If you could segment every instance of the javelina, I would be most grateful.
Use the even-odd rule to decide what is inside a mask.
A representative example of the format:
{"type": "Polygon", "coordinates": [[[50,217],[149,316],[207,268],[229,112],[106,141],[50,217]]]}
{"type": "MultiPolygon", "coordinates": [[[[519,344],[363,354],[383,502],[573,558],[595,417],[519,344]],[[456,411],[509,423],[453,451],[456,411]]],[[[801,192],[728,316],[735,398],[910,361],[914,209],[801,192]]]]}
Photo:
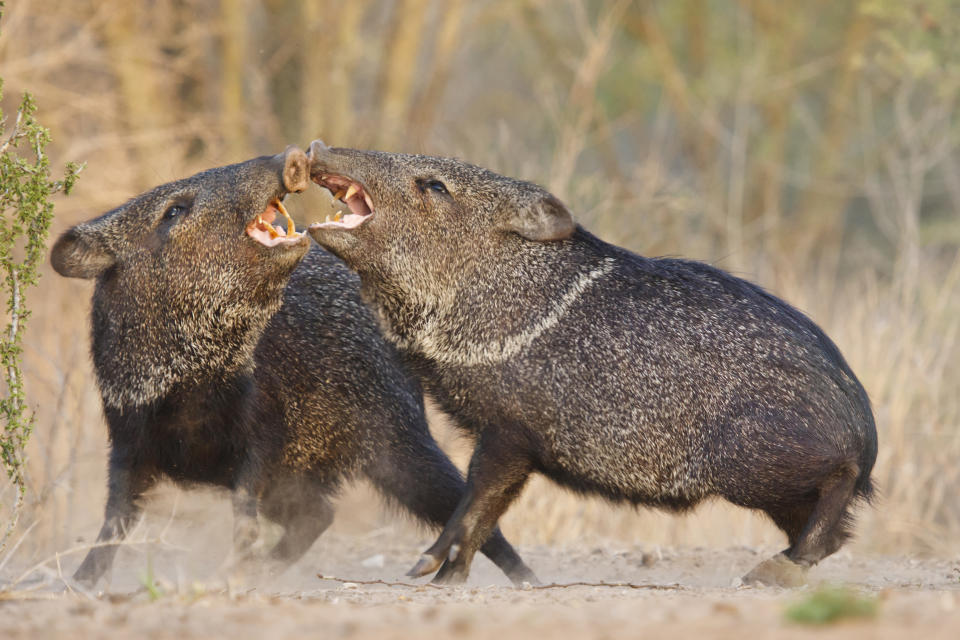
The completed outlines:
{"type": "MultiPolygon", "coordinates": [[[[99,542],[122,539],[140,511],[137,498],[160,478],[228,487],[233,493],[235,557],[248,560],[258,534],[257,511],[286,529],[266,563],[275,571],[300,557],[331,522],[333,514],[328,497],[345,478],[365,475],[384,495],[424,521],[439,527],[450,517],[463,492],[463,480],[428,432],[420,387],[404,370],[393,348],[384,342],[358,294],[359,281],[340,261],[315,246],[288,221],[288,230],[272,226],[287,193],[308,186],[306,154],[292,146],[283,154],[214,169],[158,187],[101,216],[67,230],[52,249],[52,264],[61,275],[96,279],[92,313],[92,355],[110,435],[109,494],[99,542]]],[[[482,549],[514,581],[534,579],[513,549],[497,530],[482,549]]],[[[92,548],[75,574],[77,580],[94,584],[112,564],[116,545],[92,548]]]]}
{"type": "Polygon", "coordinates": [[[870,473],[876,457],[876,433],[868,397],[833,343],[805,315],[755,285],[703,263],[676,259],[650,259],[601,241],[574,222],[566,206],[542,188],[451,159],[329,148],[317,140],[310,148],[312,179],[350,206],[343,220],[312,225],[309,233],[359,273],[363,298],[373,305],[384,334],[400,349],[428,391],[477,441],[467,478],[467,492],[440,536],[410,573],[421,576],[451,559],[459,579],[467,575],[472,555],[534,471],[574,490],[632,503],[684,510],[713,495],[766,513],[788,535],[789,548],[748,573],[747,580],[796,584],[807,568],[838,549],[849,534],[851,501],[872,495],[870,473]]]}

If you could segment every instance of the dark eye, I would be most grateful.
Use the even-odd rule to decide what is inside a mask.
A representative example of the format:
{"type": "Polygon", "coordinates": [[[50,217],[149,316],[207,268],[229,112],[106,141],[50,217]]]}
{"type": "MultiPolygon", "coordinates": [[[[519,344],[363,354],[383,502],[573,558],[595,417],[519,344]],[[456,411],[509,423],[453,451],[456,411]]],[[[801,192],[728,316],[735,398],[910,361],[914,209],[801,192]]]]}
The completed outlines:
{"type": "Polygon", "coordinates": [[[438,180],[434,180],[424,180],[421,184],[421,189],[425,191],[428,190],[445,195],[450,195],[444,183],[438,180]]]}
{"type": "Polygon", "coordinates": [[[169,220],[174,219],[183,214],[186,213],[187,209],[185,206],[177,204],[170,206],[165,212],[163,216],[165,220],[169,220]]]}

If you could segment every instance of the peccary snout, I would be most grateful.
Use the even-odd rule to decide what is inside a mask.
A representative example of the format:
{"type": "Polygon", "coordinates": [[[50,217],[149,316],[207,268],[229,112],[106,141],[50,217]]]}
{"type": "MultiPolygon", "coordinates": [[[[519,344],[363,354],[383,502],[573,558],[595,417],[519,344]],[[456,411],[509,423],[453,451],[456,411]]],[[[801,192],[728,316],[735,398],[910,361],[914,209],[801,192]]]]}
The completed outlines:
{"type": "Polygon", "coordinates": [[[283,155],[284,165],[282,177],[285,188],[290,192],[298,193],[304,191],[309,185],[309,163],[307,155],[299,148],[293,145],[288,146],[283,155]]]}

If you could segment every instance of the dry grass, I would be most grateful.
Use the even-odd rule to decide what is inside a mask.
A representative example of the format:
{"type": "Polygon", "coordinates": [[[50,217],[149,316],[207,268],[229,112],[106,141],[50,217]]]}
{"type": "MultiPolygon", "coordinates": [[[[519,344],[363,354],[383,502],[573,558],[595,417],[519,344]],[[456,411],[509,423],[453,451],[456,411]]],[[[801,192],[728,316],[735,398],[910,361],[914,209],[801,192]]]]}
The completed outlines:
{"type": "MultiPolygon", "coordinates": [[[[825,36],[824,54],[790,48],[817,19],[801,11],[792,23],[766,20],[762,3],[745,3],[735,17],[708,16],[737,32],[738,52],[685,51],[671,43],[671,24],[694,34],[703,26],[679,9],[648,11],[645,3],[507,2],[456,3],[456,17],[423,0],[354,2],[335,28],[304,28],[297,2],[251,2],[247,18],[191,0],[161,0],[142,12],[116,13],[128,2],[21,1],[8,6],[0,39],[0,67],[8,102],[22,89],[34,91],[55,140],[54,160],[78,159],[89,164],[73,196],[59,203],[54,232],[106,210],[148,187],[205,168],[322,136],[330,142],[455,154],[501,171],[546,183],[573,206],[586,226],[606,239],[650,255],[673,254],[705,259],[757,281],[810,314],[834,338],[873,398],[881,447],[875,473],[882,496],[859,516],[857,548],[881,552],[960,553],[960,231],[956,136],[949,129],[956,97],[955,77],[931,92],[921,78],[898,84],[844,66],[844,56],[870,40],[857,18],[825,36]],[[844,90],[826,106],[812,101],[834,86],[844,90]],[[350,28],[363,20],[364,46],[357,46],[350,28]],[[730,68],[708,76],[711,62],[730,68]],[[843,161],[822,161],[832,153],[843,153],[843,161]],[[306,65],[323,59],[323,71],[306,65]]],[[[29,452],[30,507],[23,522],[35,525],[19,552],[35,559],[94,536],[105,499],[106,435],[88,353],[87,313],[92,284],[62,279],[48,270],[29,300],[35,310],[26,344],[27,393],[37,407],[37,427],[29,452]]],[[[714,502],[683,518],[573,496],[535,478],[502,522],[509,536],[522,544],[623,543],[686,545],[781,544],[781,535],[762,517],[714,502]]],[[[371,526],[392,516],[376,514],[363,493],[349,493],[341,512],[368,512],[371,526]]],[[[325,213],[323,198],[311,193],[293,204],[301,222],[325,213]]],[[[438,423],[441,439],[461,464],[469,447],[438,423]]],[[[0,520],[10,490],[0,482],[0,520]]]]}

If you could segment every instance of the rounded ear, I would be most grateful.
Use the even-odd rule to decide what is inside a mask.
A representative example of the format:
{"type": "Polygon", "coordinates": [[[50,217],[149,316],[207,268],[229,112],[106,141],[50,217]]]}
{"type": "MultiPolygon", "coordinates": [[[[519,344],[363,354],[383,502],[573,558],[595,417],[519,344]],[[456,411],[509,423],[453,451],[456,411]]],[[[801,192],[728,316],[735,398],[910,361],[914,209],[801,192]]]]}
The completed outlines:
{"type": "Polygon", "coordinates": [[[51,252],[51,264],[58,273],[66,277],[85,278],[94,278],[98,276],[115,263],[115,258],[102,244],[95,231],[87,225],[82,224],[74,227],[65,232],[55,243],[51,252]]]}
{"type": "Polygon", "coordinates": [[[509,212],[505,225],[505,229],[516,233],[529,240],[541,242],[556,241],[569,238],[574,232],[576,225],[570,212],[562,202],[551,194],[528,202],[509,212]]]}

